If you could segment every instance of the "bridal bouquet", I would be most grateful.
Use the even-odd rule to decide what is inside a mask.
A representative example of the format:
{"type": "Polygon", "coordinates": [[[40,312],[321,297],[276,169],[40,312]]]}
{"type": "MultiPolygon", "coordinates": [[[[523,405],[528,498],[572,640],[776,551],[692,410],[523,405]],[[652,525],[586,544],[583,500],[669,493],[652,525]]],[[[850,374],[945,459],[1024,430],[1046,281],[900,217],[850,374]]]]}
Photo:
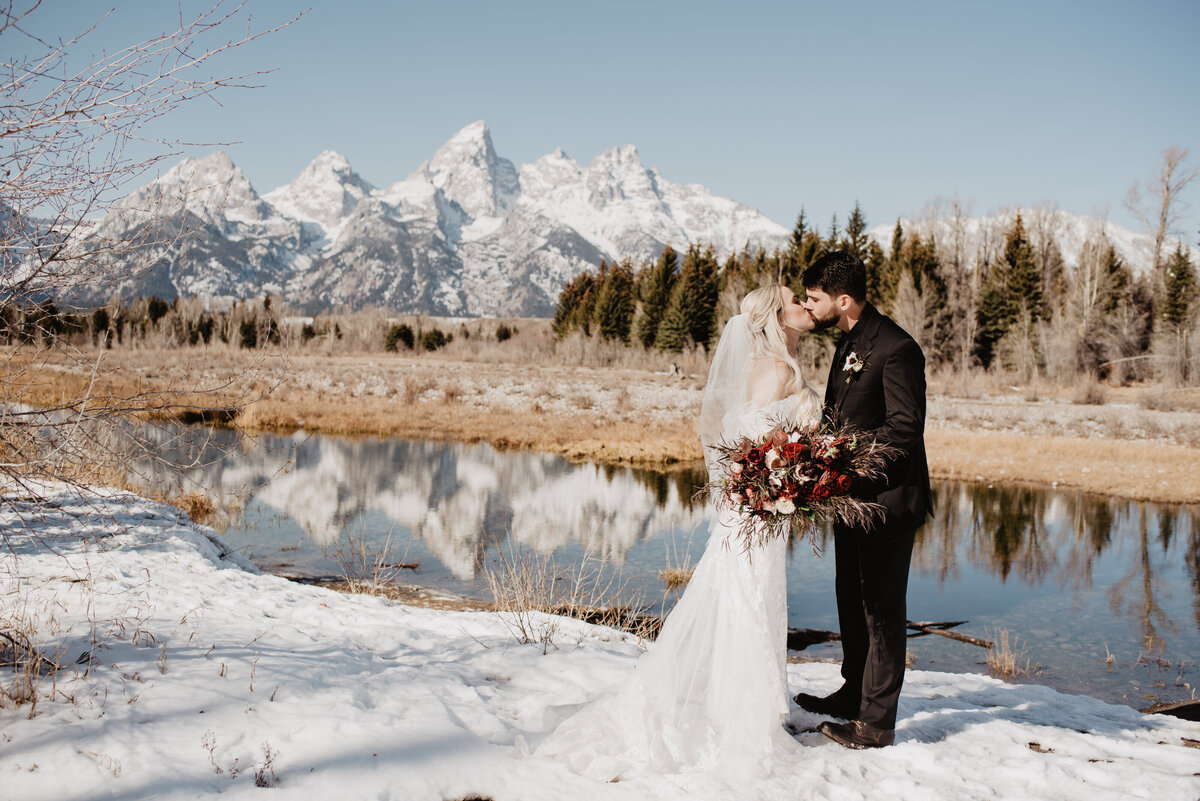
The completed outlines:
{"type": "Polygon", "coordinates": [[[801,429],[777,426],[760,438],[743,438],[731,444],[714,445],[723,477],[706,487],[719,505],[736,510],[743,517],[738,534],[746,551],[777,537],[787,537],[793,529],[806,533],[816,550],[816,529],[828,520],[839,520],[849,525],[860,525],[878,518],[883,507],[847,496],[855,479],[873,479],[881,476],[885,463],[900,453],[899,449],[846,429],[835,429],[827,425],[816,428],[801,429]]]}

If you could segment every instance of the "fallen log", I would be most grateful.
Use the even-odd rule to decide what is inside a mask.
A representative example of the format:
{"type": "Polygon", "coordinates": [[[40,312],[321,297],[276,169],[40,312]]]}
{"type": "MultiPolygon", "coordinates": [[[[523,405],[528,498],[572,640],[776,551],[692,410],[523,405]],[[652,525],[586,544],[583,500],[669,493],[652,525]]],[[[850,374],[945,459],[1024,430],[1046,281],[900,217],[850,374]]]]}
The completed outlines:
{"type": "Polygon", "coordinates": [[[786,650],[799,651],[818,643],[836,641],[840,640],[840,634],[830,631],[814,629],[788,629],[786,650]]]}
{"type": "MultiPolygon", "coordinates": [[[[964,624],[969,621],[924,621],[920,622],[906,621],[906,627],[920,633],[907,635],[911,637],[916,637],[935,634],[989,649],[993,647],[992,642],[947,630],[953,627],[964,624]]],[[[817,643],[840,641],[841,637],[838,632],[815,629],[789,629],[787,637],[787,650],[799,651],[817,643]]]]}
{"type": "Polygon", "coordinates": [[[1147,714],[1164,714],[1191,721],[1200,721],[1200,699],[1196,699],[1174,703],[1156,703],[1137,711],[1147,714]]]}
{"type": "MultiPolygon", "coordinates": [[[[944,622],[919,622],[907,621],[907,628],[922,632],[926,634],[934,634],[964,642],[988,649],[993,648],[993,642],[973,637],[949,630],[949,627],[963,624],[968,621],[944,622]]],[[[922,635],[909,635],[913,637],[922,635]]]]}

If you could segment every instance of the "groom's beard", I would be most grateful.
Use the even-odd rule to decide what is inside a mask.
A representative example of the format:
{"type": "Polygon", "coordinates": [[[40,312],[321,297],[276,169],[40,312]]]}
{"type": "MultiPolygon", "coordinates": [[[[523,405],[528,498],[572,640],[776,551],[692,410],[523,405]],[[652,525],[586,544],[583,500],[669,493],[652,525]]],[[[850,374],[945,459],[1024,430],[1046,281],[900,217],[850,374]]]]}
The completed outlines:
{"type": "Polygon", "coordinates": [[[810,317],[814,320],[815,326],[815,330],[823,330],[835,326],[839,320],[839,316],[836,311],[826,318],[818,317],[817,315],[810,312],[810,317]]]}

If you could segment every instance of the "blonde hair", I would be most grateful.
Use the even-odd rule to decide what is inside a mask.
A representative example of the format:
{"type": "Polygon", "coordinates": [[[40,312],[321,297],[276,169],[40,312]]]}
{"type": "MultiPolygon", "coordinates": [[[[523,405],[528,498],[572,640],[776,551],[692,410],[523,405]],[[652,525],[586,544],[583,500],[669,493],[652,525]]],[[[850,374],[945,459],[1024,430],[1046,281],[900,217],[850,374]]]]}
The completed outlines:
{"type": "Polygon", "coordinates": [[[787,394],[793,394],[806,386],[798,360],[788,349],[782,318],[784,306],[783,295],[783,285],[777,283],[764,286],[747,293],[740,304],[740,311],[747,316],[747,322],[751,335],[754,360],[769,356],[791,368],[792,376],[785,389],[787,394]]]}

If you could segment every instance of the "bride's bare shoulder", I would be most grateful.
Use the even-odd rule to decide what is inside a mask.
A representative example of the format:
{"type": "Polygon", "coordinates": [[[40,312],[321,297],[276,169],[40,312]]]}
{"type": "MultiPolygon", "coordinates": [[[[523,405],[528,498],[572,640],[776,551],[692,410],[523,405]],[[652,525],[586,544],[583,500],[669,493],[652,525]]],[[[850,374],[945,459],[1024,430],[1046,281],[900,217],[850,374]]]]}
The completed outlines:
{"type": "Polygon", "coordinates": [[[751,365],[750,372],[751,380],[774,378],[785,383],[792,378],[792,369],[786,362],[773,356],[768,355],[754,359],[751,365]]]}
{"type": "Polygon", "coordinates": [[[792,377],[792,368],[784,362],[769,355],[754,360],[751,365],[749,382],[751,399],[755,405],[760,407],[772,402],[783,399],[787,394],[787,387],[792,377]]]}

